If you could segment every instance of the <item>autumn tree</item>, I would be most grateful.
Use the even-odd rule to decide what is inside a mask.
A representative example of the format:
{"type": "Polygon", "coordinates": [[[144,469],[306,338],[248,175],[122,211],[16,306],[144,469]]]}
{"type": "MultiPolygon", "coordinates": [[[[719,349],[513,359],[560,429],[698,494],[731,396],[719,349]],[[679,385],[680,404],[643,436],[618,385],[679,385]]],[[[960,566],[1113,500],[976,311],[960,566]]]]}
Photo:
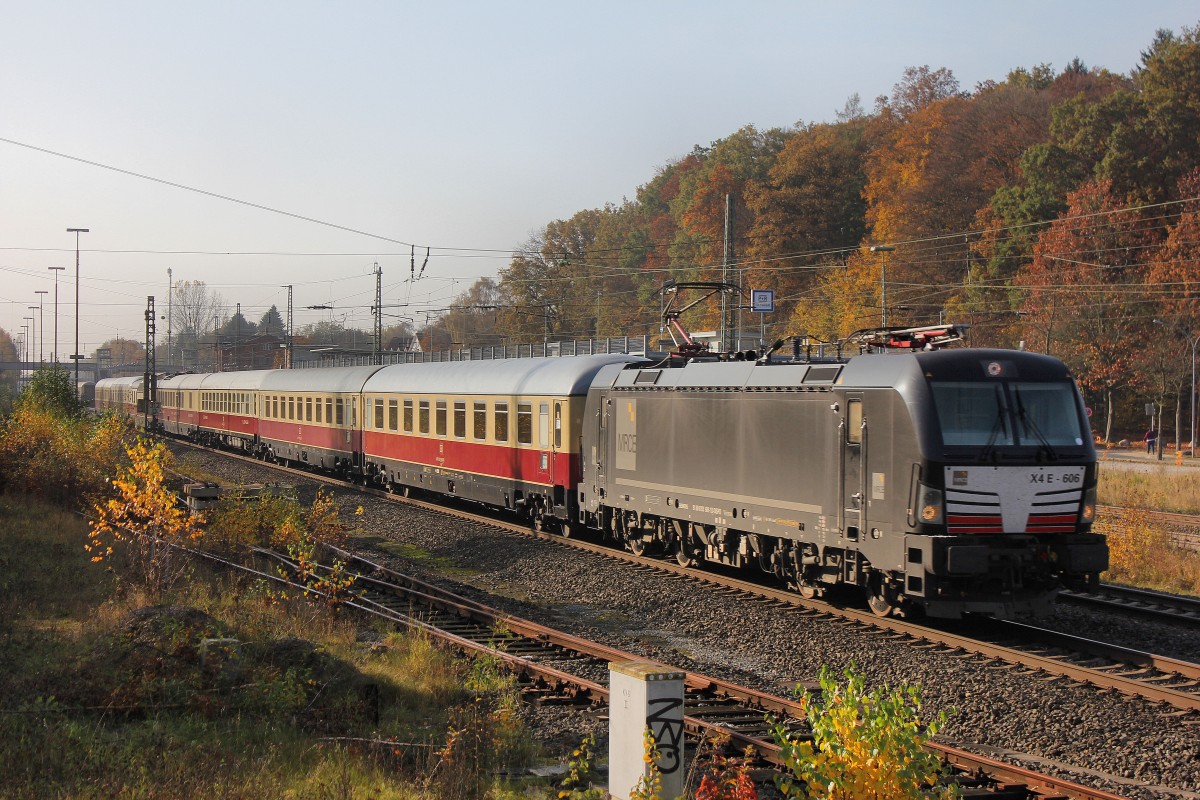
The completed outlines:
{"type": "Polygon", "coordinates": [[[841,262],[845,253],[855,250],[865,234],[866,201],[861,194],[866,182],[864,159],[870,148],[872,121],[858,117],[836,125],[816,125],[797,131],[784,145],[764,180],[747,185],[746,204],[754,219],[741,260],[748,268],[751,285],[775,289],[780,315],[787,317],[797,305],[813,299],[819,276],[841,262]]]}
{"type": "Polygon", "coordinates": [[[172,325],[175,345],[182,354],[193,354],[197,352],[201,337],[210,332],[216,330],[223,315],[224,302],[220,294],[210,289],[204,281],[182,281],[175,283],[172,299],[172,325]]]}
{"type": "Polygon", "coordinates": [[[591,326],[585,321],[586,313],[579,301],[579,290],[586,285],[594,270],[589,255],[603,211],[589,210],[579,212],[568,220],[556,220],[525,242],[515,253],[509,265],[500,273],[500,287],[511,302],[500,316],[516,343],[586,336],[591,326]]]}
{"type": "Polygon", "coordinates": [[[157,595],[161,595],[180,576],[184,561],[173,551],[175,545],[184,544],[199,538],[203,534],[198,525],[199,520],[177,504],[175,496],[165,485],[165,476],[171,455],[163,443],[140,439],[126,448],[128,463],[111,482],[112,495],[94,505],[95,519],[90,522],[89,540],[86,547],[94,563],[112,559],[118,546],[127,549],[133,577],[157,595]]]}
{"type": "MultiPolygon", "coordinates": [[[[16,396],[19,372],[15,370],[0,370],[0,414],[6,413],[10,408],[16,396]]],[[[0,361],[11,362],[17,361],[17,353],[15,344],[11,336],[4,329],[0,329],[0,361]]]]}
{"type": "Polygon", "coordinates": [[[456,346],[469,347],[504,345],[506,337],[498,332],[498,322],[502,309],[509,304],[496,280],[488,276],[477,280],[469,289],[454,300],[444,318],[444,324],[456,346]]]}
{"type": "Polygon", "coordinates": [[[1200,334],[1200,166],[1196,166],[1179,181],[1176,196],[1179,203],[1165,215],[1168,226],[1166,238],[1151,260],[1149,276],[1151,283],[1159,294],[1160,316],[1171,320],[1177,327],[1200,334]]]}
{"type": "Polygon", "coordinates": [[[1083,389],[1101,400],[1106,410],[1105,439],[1111,436],[1115,410],[1115,392],[1139,379],[1146,380],[1138,348],[1130,346],[1131,338],[1147,334],[1152,324],[1153,309],[1147,298],[1145,254],[1154,237],[1137,211],[1125,209],[1113,194],[1110,181],[1092,181],[1068,196],[1068,213],[1053,224],[1038,242],[1033,261],[1017,275],[1016,283],[1025,293],[1021,303],[1026,338],[1031,348],[1059,356],[1074,368],[1083,389]]]}
{"type": "Polygon", "coordinates": [[[99,346],[99,350],[108,349],[110,353],[110,360],[112,364],[125,365],[140,364],[145,362],[145,350],[143,344],[135,340],[117,337],[106,341],[99,346]]]}

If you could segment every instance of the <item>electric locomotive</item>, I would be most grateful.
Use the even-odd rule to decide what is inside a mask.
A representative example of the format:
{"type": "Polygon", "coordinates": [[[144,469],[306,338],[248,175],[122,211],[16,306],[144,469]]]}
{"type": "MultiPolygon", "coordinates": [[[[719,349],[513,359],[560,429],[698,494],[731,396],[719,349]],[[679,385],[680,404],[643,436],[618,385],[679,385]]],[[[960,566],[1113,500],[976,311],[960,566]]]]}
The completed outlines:
{"type": "Polygon", "coordinates": [[[955,618],[967,613],[1011,617],[1047,614],[1061,585],[1094,584],[1109,562],[1105,537],[1090,532],[1096,505],[1097,461],[1081,398],[1068,368],[1055,358],[1020,351],[971,349],[922,350],[954,336],[953,328],[876,332],[874,342],[889,353],[866,353],[843,359],[690,361],[680,367],[646,366],[602,370],[589,393],[585,413],[580,507],[585,523],[620,540],[636,553],[653,547],[673,554],[685,566],[705,560],[738,567],[758,565],[812,598],[842,584],[862,588],[874,613],[885,615],[919,608],[930,616],[955,618]]]}

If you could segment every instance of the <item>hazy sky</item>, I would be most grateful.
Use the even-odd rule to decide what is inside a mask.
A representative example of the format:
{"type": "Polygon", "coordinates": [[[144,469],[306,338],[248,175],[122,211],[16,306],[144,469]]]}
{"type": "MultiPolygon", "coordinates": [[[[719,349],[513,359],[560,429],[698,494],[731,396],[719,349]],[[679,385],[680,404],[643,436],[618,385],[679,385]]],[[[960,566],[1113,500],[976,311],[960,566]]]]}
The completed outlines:
{"type": "Polygon", "coordinates": [[[0,27],[0,237],[0,328],[17,333],[44,288],[45,357],[53,348],[54,267],[59,265],[59,353],[65,362],[74,337],[75,240],[68,227],[91,228],[81,239],[80,348],[85,354],[115,335],[143,340],[146,296],[155,295],[159,314],[167,314],[168,278],[203,281],[254,322],[273,304],[286,309],[286,284],[294,284],[295,325],[332,318],[369,330],[376,261],[383,268],[384,300],[421,322],[483,275],[496,275],[513,249],[550,221],[630,196],[664,164],[749,124],[762,128],[830,120],[855,92],[868,110],[912,65],[947,67],[965,90],[1021,66],[1049,63],[1058,70],[1073,58],[1122,73],[1134,68],[1156,29],[1197,25],[1200,9],[1193,0],[944,2],[518,2],[70,2],[6,0],[0,27]],[[410,281],[410,244],[434,249],[422,280],[410,281]],[[207,195],[91,165],[84,160],[211,193],[207,195]],[[282,215],[267,208],[342,226],[358,233],[282,215]],[[333,312],[303,309],[331,303],[333,312]]]}

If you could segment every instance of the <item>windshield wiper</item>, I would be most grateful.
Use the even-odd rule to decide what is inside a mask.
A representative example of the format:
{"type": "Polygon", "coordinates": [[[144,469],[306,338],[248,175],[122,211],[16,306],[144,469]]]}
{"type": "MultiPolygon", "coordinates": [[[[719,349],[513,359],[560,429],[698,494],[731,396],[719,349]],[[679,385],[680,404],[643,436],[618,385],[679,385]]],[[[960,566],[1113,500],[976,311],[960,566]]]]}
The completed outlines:
{"type": "Polygon", "coordinates": [[[1032,432],[1039,442],[1038,454],[1039,458],[1044,451],[1049,461],[1058,461],[1057,453],[1042,433],[1031,416],[1027,414],[1018,388],[1013,386],[1013,394],[1016,402],[1019,418],[1023,424],[1026,432],[1032,432]]]}
{"type": "Polygon", "coordinates": [[[979,461],[997,460],[997,454],[995,450],[995,443],[1000,433],[1004,432],[1006,414],[999,385],[996,385],[996,397],[997,415],[992,427],[990,435],[984,447],[979,454],[979,461]]]}

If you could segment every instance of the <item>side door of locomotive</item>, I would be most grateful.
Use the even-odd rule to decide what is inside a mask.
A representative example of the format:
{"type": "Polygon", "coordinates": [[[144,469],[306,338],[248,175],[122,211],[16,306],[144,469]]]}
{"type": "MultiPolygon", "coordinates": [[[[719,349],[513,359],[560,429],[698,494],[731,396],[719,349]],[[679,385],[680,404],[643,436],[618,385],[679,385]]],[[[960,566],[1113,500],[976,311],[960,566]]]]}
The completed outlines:
{"type": "Polygon", "coordinates": [[[866,421],[864,414],[863,393],[846,393],[842,404],[839,429],[841,516],[839,532],[853,542],[860,539],[860,532],[864,526],[867,502],[864,480],[865,471],[866,421]]]}

